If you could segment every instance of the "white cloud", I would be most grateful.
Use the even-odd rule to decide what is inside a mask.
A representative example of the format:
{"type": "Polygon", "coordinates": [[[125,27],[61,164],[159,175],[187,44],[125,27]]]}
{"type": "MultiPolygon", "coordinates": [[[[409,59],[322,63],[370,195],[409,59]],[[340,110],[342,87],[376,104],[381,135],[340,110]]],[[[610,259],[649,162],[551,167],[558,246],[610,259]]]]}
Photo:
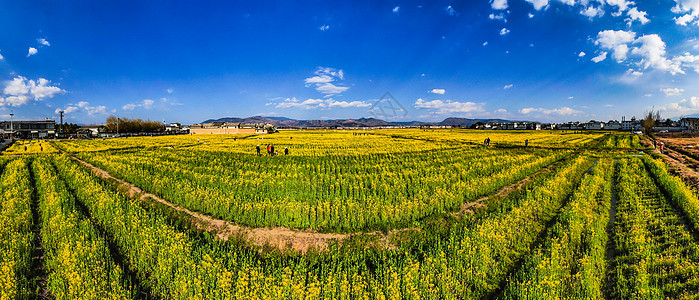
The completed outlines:
{"type": "Polygon", "coordinates": [[[680,56],[673,57],[672,61],[675,63],[680,64],[685,67],[693,68],[695,72],[699,73],[699,56],[695,56],[690,54],[691,53],[684,53],[684,55],[680,56]]]}
{"type": "Polygon", "coordinates": [[[430,92],[430,93],[443,95],[444,93],[445,95],[445,89],[434,89],[428,92],[430,92]]]}
{"type": "Polygon", "coordinates": [[[323,83],[316,86],[316,90],[322,93],[327,94],[338,94],[343,92],[349,89],[349,87],[345,87],[337,86],[331,83],[323,83]]]}
{"type": "MultiPolygon", "coordinates": [[[[699,0],[674,0],[678,4],[672,8],[672,13],[680,14],[685,13],[682,16],[674,18],[676,24],[686,26],[690,22],[696,19],[699,15],[699,0]]],[[[699,25],[699,20],[693,24],[699,25]]]]}
{"type": "Polygon", "coordinates": [[[91,106],[85,107],[86,112],[87,110],[88,115],[103,114],[107,114],[107,107],[105,106],[99,105],[101,106],[91,106]]]}
{"type": "Polygon", "coordinates": [[[621,30],[617,31],[611,30],[606,30],[598,33],[597,39],[595,40],[595,44],[601,46],[601,48],[606,49],[612,50],[612,57],[618,61],[622,61],[626,59],[629,49],[627,44],[633,41],[637,33],[630,31],[625,31],[621,30]]]}
{"type": "Polygon", "coordinates": [[[569,96],[568,99],[574,99],[574,96],[569,96]]]}
{"type": "Polygon", "coordinates": [[[46,46],[50,46],[50,44],[47,40],[43,38],[39,38],[38,40],[37,38],[37,42],[42,45],[46,46]]]}
{"type": "Polygon", "coordinates": [[[349,89],[349,87],[338,86],[332,83],[337,80],[341,80],[344,79],[344,74],[343,70],[339,70],[332,68],[323,67],[319,67],[314,73],[315,76],[309,77],[305,79],[306,87],[310,87],[312,86],[318,91],[322,93],[330,95],[334,94],[338,94],[343,92],[349,89]]]}
{"type": "Polygon", "coordinates": [[[329,29],[331,27],[328,25],[323,25],[320,27],[318,28],[322,31],[325,31],[329,29]]]}
{"type": "Polygon", "coordinates": [[[607,104],[603,106],[607,108],[613,107],[615,106],[611,104],[607,104]]]}
{"type": "Polygon", "coordinates": [[[677,96],[682,94],[683,91],[684,93],[684,89],[676,88],[661,88],[660,91],[664,93],[667,96],[677,96]]]}
{"type": "Polygon", "coordinates": [[[37,49],[33,47],[29,47],[27,57],[29,57],[38,53],[38,50],[37,49]]]}
{"type": "Polygon", "coordinates": [[[503,89],[507,90],[508,89],[512,88],[513,86],[513,84],[508,84],[504,86],[503,89]]]}
{"type": "Polygon", "coordinates": [[[503,108],[496,110],[495,113],[500,113],[500,114],[509,112],[505,109],[501,109],[503,108]]]}
{"type": "Polygon", "coordinates": [[[651,21],[646,17],[647,13],[643,11],[639,11],[636,7],[632,7],[627,13],[628,17],[629,16],[626,20],[629,26],[631,26],[633,22],[634,21],[638,21],[642,24],[645,24],[651,21]]]}
{"type": "Polygon", "coordinates": [[[43,98],[51,98],[56,95],[66,92],[55,86],[50,86],[50,81],[43,78],[39,78],[37,82],[30,80],[28,82],[30,88],[30,92],[36,100],[40,100],[43,98]]]}
{"type": "Polygon", "coordinates": [[[51,82],[45,78],[40,78],[36,81],[28,79],[22,76],[18,76],[12,80],[6,82],[3,92],[7,97],[0,102],[0,106],[8,105],[13,106],[18,106],[26,104],[33,100],[41,100],[45,98],[51,98],[57,95],[67,92],[55,86],[50,86],[51,82]]]}
{"type": "Polygon", "coordinates": [[[457,14],[457,13],[454,8],[450,5],[446,7],[445,10],[449,15],[453,16],[457,14]]]}
{"type": "Polygon", "coordinates": [[[488,45],[488,42],[486,41],[481,45],[486,46],[488,45]]]}
{"type": "Polygon", "coordinates": [[[535,17],[534,16],[534,14],[530,13],[528,13],[528,17],[531,18],[535,17]]]}
{"type": "Polygon", "coordinates": [[[685,14],[685,15],[678,17],[673,18],[674,21],[675,19],[675,23],[679,25],[686,26],[696,18],[696,15],[692,14],[685,14]]]}
{"type": "Polygon", "coordinates": [[[583,57],[587,54],[586,53],[581,51],[578,55],[579,57],[583,57]]]}
{"type": "Polygon", "coordinates": [[[31,98],[25,95],[21,95],[17,96],[9,96],[4,98],[0,97],[0,106],[20,106],[26,104],[30,102],[31,98]]]}
{"type": "Polygon", "coordinates": [[[497,10],[504,10],[508,8],[508,4],[507,0],[491,0],[491,5],[492,9],[497,10]]]}
{"type": "Polygon", "coordinates": [[[598,63],[605,60],[607,56],[607,52],[602,52],[597,56],[592,58],[591,61],[598,63]]]}
{"type": "Polygon", "coordinates": [[[653,94],[646,94],[643,96],[648,97],[653,97],[653,94]]]}
{"type": "MultiPolygon", "coordinates": [[[[345,101],[337,101],[331,98],[329,99],[308,99],[304,101],[300,101],[295,98],[288,98],[281,102],[276,104],[275,108],[291,108],[314,109],[328,109],[337,107],[341,108],[356,107],[368,107],[372,105],[364,101],[353,101],[349,102],[345,101]]],[[[268,103],[268,105],[274,105],[274,103],[268,103]]]]}
{"type": "Polygon", "coordinates": [[[175,91],[171,88],[169,88],[165,91],[167,91],[167,93],[171,94],[175,91]]]}
{"type": "Polygon", "coordinates": [[[478,112],[484,111],[483,107],[484,103],[465,102],[461,102],[449,100],[438,100],[426,101],[420,98],[414,103],[414,107],[424,109],[428,109],[433,111],[430,113],[437,114],[463,113],[478,112]]]}
{"type": "Polygon", "coordinates": [[[681,68],[681,62],[674,62],[665,58],[665,52],[666,45],[657,34],[651,34],[640,37],[633,42],[633,44],[640,44],[640,47],[634,47],[631,52],[641,57],[640,65],[641,65],[646,69],[650,67],[660,70],[667,71],[674,75],[678,73],[684,74],[684,72],[681,68]]]}
{"type": "Polygon", "coordinates": [[[524,108],[519,111],[520,113],[525,114],[536,113],[540,113],[546,115],[553,115],[568,116],[582,113],[582,111],[575,110],[571,108],[567,107],[562,107],[560,108],[555,109],[535,108],[524,108]]]}
{"type": "MultiPolygon", "coordinates": [[[[137,108],[142,107],[145,109],[152,109],[154,106],[154,101],[150,99],[146,99],[139,103],[133,103],[127,104],[123,106],[122,107],[123,110],[133,110],[137,108]]],[[[79,105],[80,107],[80,102],[79,105]]]]}
{"type": "Polygon", "coordinates": [[[144,101],[143,99],[143,106],[145,109],[149,109],[153,108],[154,101],[149,99],[145,99],[144,101]]]}
{"type": "Polygon", "coordinates": [[[617,6],[619,11],[626,11],[630,5],[633,5],[634,3],[633,1],[621,0],[606,0],[607,4],[614,6],[617,6]]]}
{"type": "Polygon", "coordinates": [[[531,3],[536,10],[540,10],[545,7],[548,6],[549,1],[547,0],[527,0],[525,1],[531,3]]]}
{"type": "Polygon", "coordinates": [[[64,109],[56,109],[55,112],[57,115],[62,110],[64,110],[64,113],[67,114],[81,111],[82,110],[86,112],[90,116],[97,114],[107,114],[107,107],[102,105],[96,106],[91,106],[88,102],[84,101],[80,101],[75,105],[70,104],[64,109]]]}
{"type": "Polygon", "coordinates": [[[0,61],[5,59],[4,58],[2,55],[2,54],[0,54],[0,61]]]}
{"type": "Polygon", "coordinates": [[[672,102],[664,106],[659,108],[665,114],[669,116],[667,117],[695,113],[699,112],[699,97],[692,96],[692,97],[684,99],[678,102],[672,102]]]}
{"type": "Polygon", "coordinates": [[[591,19],[595,17],[601,17],[605,14],[605,10],[600,6],[596,7],[590,6],[587,7],[580,11],[580,14],[584,15],[590,18],[591,19]]]}
{"type": "Polygon", "coordinates": [[[392,12],[394,13],[398,13],[400,8],[401,7],[397,6],[393,8],[392,12]]]}
{"type": "Polygon", "coordinates": [[[55,114],[60,114],[60,111],[64,111],[65,114],[68,114],[79,111],[79,108],[75,106],[69,106],[64,109],[61,109],[59,108],[55,110],[55,114]]]}
{"type": "Polygon", "coordinates": [[[499,34],[502,36],[504,36],[510,33],[510,29],[509,31],[507,28],[503,28],[501,29],[499,34]]]}
{"type": "Polygon", "coordinates": [[[503,13],[495,14],[491,13],[490,15],[489,13],[489,19],[494,20],[501,20],[505,22],[507,22],[507,19],[506,19],[504,14],[503,13]]]}
{"type": "MultiPolygon", "coordinates": [[[[622,62],[627,59],[629,54],[637,61],[633,62],[644,69],[650,68],[668,72],[673,75],[680,74],[685,74],[683,68],[692,68],[699,74],[699,57],[691,54],[687,52],[680,56],[676,56],[671,59],[666,58],[666,45],[657,34],[644,35],[637,38],[635,33],[630,31],[622,31],[606,30],[599,32],[595,44],[604,49],[612,50],[612,56],[618,62],[622,62]]],[[[606,56],[601,55],[592,60],[598,62],[604,60],[606,56]]]]}

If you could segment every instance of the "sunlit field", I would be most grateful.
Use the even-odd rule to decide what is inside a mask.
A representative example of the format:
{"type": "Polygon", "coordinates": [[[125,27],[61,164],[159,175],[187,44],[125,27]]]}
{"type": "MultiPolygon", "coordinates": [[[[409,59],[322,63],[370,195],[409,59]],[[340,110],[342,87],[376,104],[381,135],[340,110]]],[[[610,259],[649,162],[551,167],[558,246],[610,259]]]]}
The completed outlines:
{"type": "Polygon", "coordinates": [[[697,296],[699,261],[695,232],[699,227],[699,201],[694,190],[669,173],[664,163],[642,146],[637,135],[621,133],[579,133],[552,131],[396,130],[336,130],[290,131],[260,135],[192,135],[83,140],[17,142],[0,156],[2,195],[1,261],[0,288],[3,298],[30,296],[36,286],[36,266],[44,266],[46,288],[54,298],[65,299],[93,295],[98,298],[326,299],[421,299],[549,299],[553,298],[598,299],[691,298],[697,296]],[[276,232],[295,232],[309,239],[333,236],[324,247],[298,251],[290,247],[259,244],[276,232]],[[211,227],[201,226],[202,216],[237,225],[240,232],[224,239],[211,227]],[[153,194],[173,206],[161,205],[124,191],[117,179],[153,194]],[[96,173],[98,169],[116,178],[112,181],[96,173]],[[267,152],[267,145],[275,145],[274,155],[267,152]]]}

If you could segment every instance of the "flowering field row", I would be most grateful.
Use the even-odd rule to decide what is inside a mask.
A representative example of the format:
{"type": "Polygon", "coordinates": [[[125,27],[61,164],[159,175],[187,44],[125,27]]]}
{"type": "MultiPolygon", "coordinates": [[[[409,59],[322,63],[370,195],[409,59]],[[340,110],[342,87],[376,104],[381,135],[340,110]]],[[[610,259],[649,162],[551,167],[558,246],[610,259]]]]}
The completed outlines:
{"type": "Polygon", "coordinates": [[[29,176],[28,161],[24,159],[15,159],[10,161],[0,158],[0,169],[3,173],[0,177],[0,225],[0,299],[28,298],[32,291],[28,276],[32,262],[30,256],[34,234],[31,229],[32,225],[31,202],[32,187],[29,176]]]}
{"type": "MultiPolygon", "coordinates": [[[[651,175],[646,170],[642,159],[629,159],[620,161],[618,170],[619,210],[615,233],[616,255],[615,266],[611,273],[614,284],[610,287],[612,294],[622,299],[658,299],[662,298],[681,299],[695,298],[699,285],[699,247],[690,229],[682,219],[682,212],[675,209],[671,202],[681,200],[673,197],[671,193],[665,194],[659,189],[651,175]]],[[[657,163],[647,158],[643,158],[648,165],[657,163]]],[[[661,175],[663,170],[657,169],[653,175],[661,175]]]]}
{"type": "Polygon", "coordinates": [[[55,147],[45,140],[33,140],[29,141],[18,141],[14,142],[11,146],[1,153],[6,154],[14,155],[29,154],[55,153],[59,151],[55,147]]]}
{"type": "Polygon", "coordinates": [[[550,229],[543,243],[537,247],[507,286],[504,293],[504,299],[600,299],[604,297],[604,280],[607,263],[605,259],[607,236],[606,227],[609,220],[609,209],[612,190],[613,160],[605,159],[599,161],[583,179],[579,186],[557,218],[557,222],[550,229]]]}
{"type": "Polygon", "coordinates": [[[333,157],[260,157],[231,153],[194,152],[183,150],[159,150],[90,152],[78,153],[79,157],[98,166],[114,175],[184,207],[249,226],[283,226],[321,230],[344,231],[383,229],[411,226],[425,216],[456,210],[462,203],[476,200],[526,176],[566,155],[567,151],[533,150],[496,150],[465,148],[428,151],[333,157]]]}

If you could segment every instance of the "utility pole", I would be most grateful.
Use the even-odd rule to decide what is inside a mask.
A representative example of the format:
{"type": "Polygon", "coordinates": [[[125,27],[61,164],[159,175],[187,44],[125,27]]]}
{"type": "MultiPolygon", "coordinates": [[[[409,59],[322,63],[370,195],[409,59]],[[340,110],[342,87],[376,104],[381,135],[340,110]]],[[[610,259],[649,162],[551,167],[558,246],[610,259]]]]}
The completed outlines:
{"type": "Polygon", "coordinates": [[[13,118],[14,114],[12,109],[10,114],[11,118],[11,125],[10,129],[11,133],[11,138],[14,142],[14,135],[13,122],[13,118]]]}
{"type": "Polygon", "coordinates": [[[63,133],[64,132],[63,119],[64,110],[60,110],[62,111],[59,111],[60,115],[60,133],[63,133]]]}

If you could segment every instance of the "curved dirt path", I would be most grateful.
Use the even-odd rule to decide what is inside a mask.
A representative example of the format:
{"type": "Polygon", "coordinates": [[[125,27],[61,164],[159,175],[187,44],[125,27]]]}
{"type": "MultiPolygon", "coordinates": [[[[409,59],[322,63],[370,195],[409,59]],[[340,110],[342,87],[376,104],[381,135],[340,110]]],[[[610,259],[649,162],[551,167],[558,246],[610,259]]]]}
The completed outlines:
{"type": "MultiPolygon", "coordinates": [[[[282,250],[290,249],[297,252],[306,253],[309,249],[326,250],[334,242],[339,242],[353,236],[363,235],[378,236],[378,238],[371,244],[386,249],[396,249],[395,245],[391,242],[396,235],[406,231],[419,231],[419,228],[394,229],[387,233],[379,232],[342,234],[336,233],[320,233],[311,229],[305,230],[293,229],[285,227],[265,227],[255,228],[237,225],[233,222],[214,218],[177,205],[155,195],[144,191],[140,188],[128,182],[115,177],[106,171],[59,149],[63,153],[80,164],[88,168],[96,175],[105,180],[114,182],[118,189],[124,192],[130,197],[145,201],[153,200],[165,205],[176,211],[186,213],[195,227],[213,233],[219,239],[225,241],[232,237],[239,236],[255,245],[263,247],[272,247],[282,250]]],[[[512,192],[520,188],[555,163],[549,165],[519,181],[503,187],[494,194],[480,198],[476,201],[462,204],[460,211],[455,213],[460,217],[466,213],[473,214],[472,209],[486,206],[482,202],[491,197],[506,197],[512,192]]]]}

